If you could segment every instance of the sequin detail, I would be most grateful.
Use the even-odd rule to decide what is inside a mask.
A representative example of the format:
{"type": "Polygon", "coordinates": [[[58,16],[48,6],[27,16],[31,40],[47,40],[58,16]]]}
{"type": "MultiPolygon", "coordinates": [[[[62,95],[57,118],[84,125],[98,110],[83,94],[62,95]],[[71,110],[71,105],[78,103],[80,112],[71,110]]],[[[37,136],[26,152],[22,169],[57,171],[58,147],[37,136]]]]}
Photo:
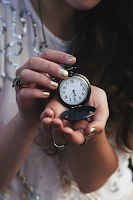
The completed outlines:
{"type": "MultiPolygon", "coordinates": [[[[18,64],[12,61],[12,56],[18,56],[22,53],[23,49],[22,38],[26,35],[27,31],[27,26],[26,21],[24,15],[28,16],[29,19],[32,26],[33,34],[33,41],[32,46],[33,44],[33,50],[37,55],[41,53],[43,48],[44,49],[47,50],[43,41],[40,41],[39,46],[39,48],[38,49],[36,45],[37,41],[37,26],[32,17],[31,13],[25,9],[23,8],[20,13],[19,15],[21,24],[22,24],[22,33],[18,34],[16,31],[17,24],[17,20],[18,20],[16,11],[13,5],[8,1],[4,0],[0,0],[0,3],[5,4],[3,5],[9,6],[10,9],[12,14],[12,24],[11,31],[14,38],[14,40],[9,43],[8,43],[2,50],[0,46],[0,53],[4,53],[7,61],[8,61],[9,65],[16,68],[16,69],[20,67],[18,64]],[[8,49],[15,46],[16,45],[20,46],[19,47],[19,51],[18,52],[12,51],[8,52],[8,49]]],[[[0,37],[5,35],[7,31],[7,25],[5,22],[5,21],[1,15],[0,14],[0,19],[2,22],[2,28],[0,31],[0,37]]],[[[8,75],[7,72],[3,72],[3,73],[4,74],[0,75],[0,79],[7,78],[11,81],[12,81],[14,77],[13,78],[8,75]]],[[[2,91],[2,87],[0,87],[0,92],[2,91]]]]}
{"type": "Polygon", "coordinates": [[[19,179],[23,182],[24,186],[27,191],[21,193],[20,198],[23,200],[28,200],[28,195],[30,195],[33,200],[40,200],[40,196],[39,195],[35,193],[35,187],[28,182],[28,178],[26,174],[25,174],[21,171],[19,171],[17,175],[19,179]]]}

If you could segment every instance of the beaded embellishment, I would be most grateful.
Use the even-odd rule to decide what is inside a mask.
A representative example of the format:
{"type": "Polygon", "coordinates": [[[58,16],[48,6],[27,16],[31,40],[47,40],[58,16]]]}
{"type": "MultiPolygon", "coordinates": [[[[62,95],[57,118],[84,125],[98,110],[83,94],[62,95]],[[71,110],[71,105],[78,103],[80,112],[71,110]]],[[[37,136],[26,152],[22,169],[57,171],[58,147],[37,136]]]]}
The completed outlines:
{"type": "MultiPolygon", "coordinates": [[[[12,14],[12,25],[11,29],[14,40],[9,43],[2,49],[0,47],[0,53],[5,54],[5,57],[8,62],[11,66],[16,68],[16,69],[20,67],[17,63],[11,61],[11,57],[14,56],[18,56],[22,53],[23,49],[22,38],[26,35],[27,31],[27,25],[24,16],[25,13],[29,18],[31,22],[32,26],[33,34],[33,41],[32,46],[33,44],[33,50],[36,54],[40,54],[42,51],[43,47],[45,47],[45,45],[43,41],[42,40],[39,44],[39,48],[38,49],[36,45],[37,39],[37,26],[32,17],[31,13],[25,9],[22,9],[19,15],[21,24],[22,24],[22,32],[23,33],[19,34],[16,32],[17,20],[18,20],[16,11],[14,7],[9,1],[5,0],[0,0],[0,5],[1,3],[7,6],[9,6],[10,9],[12,14]],[[19,51],[17,52],[8,52],[8,48],[14,46],[17,45],[19,46],[19,51]]],[[[0,37],[4,36],[6,33],[8,28],[6,23],[2,16],[0,14],[0,19],[2,22],[2,30],[0,30],[0,37]]],[[[5,71],[1,74],[0,75],[0,80],[6,78],[7,78],[11,81],[14,79],[8,75],[6,71],[5,71]]],[[[0,87],[0,92],[2,91],[2,87],[0,87]]],[[[46,51],[46,48],[45,49],[46,51]]]]}

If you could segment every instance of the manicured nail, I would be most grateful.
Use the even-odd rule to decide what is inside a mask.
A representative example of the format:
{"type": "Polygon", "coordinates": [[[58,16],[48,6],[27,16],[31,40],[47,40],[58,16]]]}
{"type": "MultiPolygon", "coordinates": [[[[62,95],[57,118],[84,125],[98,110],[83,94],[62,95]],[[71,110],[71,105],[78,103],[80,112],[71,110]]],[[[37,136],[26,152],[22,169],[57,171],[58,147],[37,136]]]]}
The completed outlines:
{"type": "Polygon", "coordinates": [[[57,87],[58,85],[59,84],[53,81],[51,81],[51,84],[53,87],[57,87]]]}
{"type": "Polygon", "coordinates": [[[43,95],[47,97],[51,94],[48,92],[43,92],[43,95]]]}
{"type": "Polygon", "coordinates": [[[44,124],[45,128],[48,128],[49,126],[50,125],[44,124]]]}
{"type": "Polygon", "coordinates": [[[60,125],[55,123],[53,123],[53,127],[57,129],[58,127],[59,129],[60,125]]]}
{"type": "Polygon", "coordinates": [[[64,131],[64,135],[68,137],[70,136],[70,134],[65,132],[64,131]]]}
{"type": "Polygon", "coordinates": [[[68,56],[66,57],[67,61],[71,62],[76,59],[74,56],[68,56]]]}
{"type": "Polygon", "coordinates": [[[95,134],[97,130],[95,129],[97,128],[91,128],[91,129],[88,135],[86,136],[91,136],[95,134]]]}
{"type": "Polygon", "coordinates": [[[64,77],[66,77],[68,75],[68,71],[64,69],[60,68],[59,70],[59,74],[64,77]]]}

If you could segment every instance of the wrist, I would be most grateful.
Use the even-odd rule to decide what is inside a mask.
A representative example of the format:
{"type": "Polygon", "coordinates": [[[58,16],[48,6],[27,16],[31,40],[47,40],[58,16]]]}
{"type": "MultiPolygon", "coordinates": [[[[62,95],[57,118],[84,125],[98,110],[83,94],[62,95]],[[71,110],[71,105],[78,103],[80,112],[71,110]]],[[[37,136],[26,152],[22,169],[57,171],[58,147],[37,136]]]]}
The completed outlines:
{"type": "Polygon", "coordinates": [[[18,112],[15,117],[16,119],[16,123],[19,125],[17,126],[24,127],[22,128],[30,131],[31,130],[37,130],[39,127],[41,123],[41,120],[35,120],[37,121],[33,120],[35,121],[30,120],[26,120],[21,116],[20,112],[18,112]]]}

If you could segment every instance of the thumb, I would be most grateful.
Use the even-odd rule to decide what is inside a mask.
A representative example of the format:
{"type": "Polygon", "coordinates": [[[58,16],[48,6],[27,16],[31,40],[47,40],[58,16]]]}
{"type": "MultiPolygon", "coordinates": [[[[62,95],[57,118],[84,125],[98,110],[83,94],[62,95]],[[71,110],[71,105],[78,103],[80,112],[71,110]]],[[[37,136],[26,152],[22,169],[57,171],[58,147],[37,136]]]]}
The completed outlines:
{"type": "Polygon", "coordinates": [[[104,131],[108,117],[109,117],[109,113],[108,109],[104,109],[106,110],[102,110],[102,113],[101,111],[97,111],[93,117],[90,119],[92,119],[90,123],[88,125],[85,130],[86,135],[90,135],[91,136],[95,134],[96,135],[102,133],[104,131]]]}

